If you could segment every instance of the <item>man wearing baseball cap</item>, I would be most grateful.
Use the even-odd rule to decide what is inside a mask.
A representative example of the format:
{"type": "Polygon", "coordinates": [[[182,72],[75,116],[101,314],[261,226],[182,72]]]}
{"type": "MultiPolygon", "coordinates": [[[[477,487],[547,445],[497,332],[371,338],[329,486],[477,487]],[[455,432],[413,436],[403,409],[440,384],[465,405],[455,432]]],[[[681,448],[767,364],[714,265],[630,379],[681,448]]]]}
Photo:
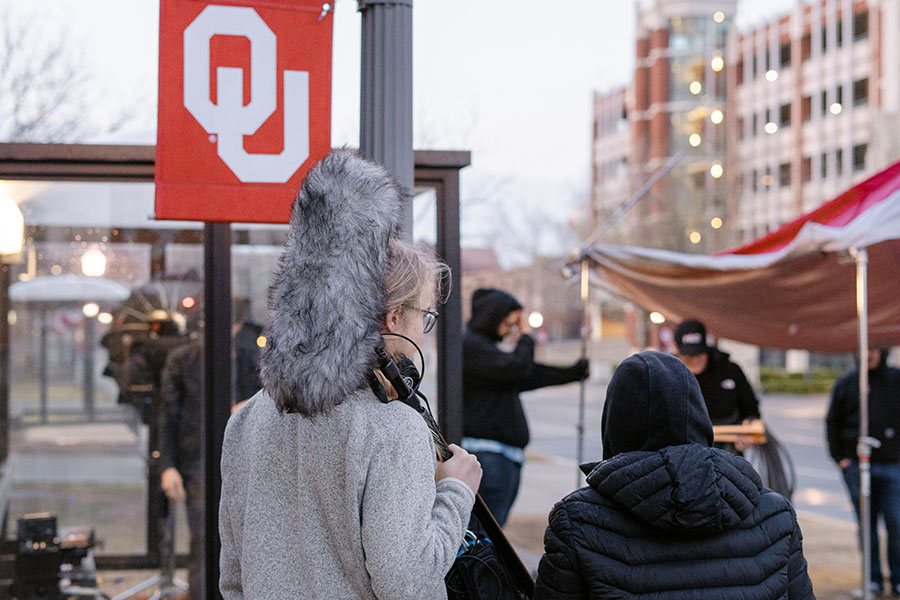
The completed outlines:
{"type": "MultiPolygon", "coordinates": [[[[677,348],[677,355],[697,378],[713,425],[738,424],[751,420],[760,418],[759,402],[745,375],[738,365],[730,361],[728,354],[708,345],[706,329],[703,323],[692,318],[678,325],[674,335],[677,348]]],[[[742,451],[751,445],[744,439],[739,438],[735,443],[736,450],[742,451]]]]}

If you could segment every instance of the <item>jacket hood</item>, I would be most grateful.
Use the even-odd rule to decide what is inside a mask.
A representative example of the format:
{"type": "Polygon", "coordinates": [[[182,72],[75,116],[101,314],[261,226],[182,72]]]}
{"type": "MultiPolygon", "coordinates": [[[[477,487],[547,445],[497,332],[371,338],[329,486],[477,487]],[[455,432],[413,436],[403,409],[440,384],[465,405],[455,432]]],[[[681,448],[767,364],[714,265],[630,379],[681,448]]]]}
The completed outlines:
{"type": "Polygon", "coordinates": [[[293,204],[290,229],[269,294],[269,318],[266,346],[260,362],[261,382],[280,410],[312,416],[326,412],[343,401],[349,393],[366,384],[366,374],[375,364],[375,348],[382,343],[381,331],[385,310],[385,281],[390,263],[389,242],[399,234],[403,196],[400,185],[381,165],[362,159],[346,149],[329,154],[308,173],[293,204]]]}
{"type": "Polygon", "coordinates": [[[751,514],[758,504],[762,488],[760,477],[746,460],[721,450],[696,444],[667,447],[657,451],[640,451],[623,453],[594,466],[587,479],[588,484],[600,494],[638,519],[661,531],[697,534],[711,534],[734,528],[751,514]]]}
{"type": "Polygon", "coordinates": [[[687,444],[713,445],[712,426],[697,379],[680,360],[672,355],[651,351],[633,355],[622,362],[616,369],[609,383],[601,421],[604,460],[623,452],[660,450],[665,447],[687,444]]]}
{"type": "Polygon", "coordinates": [[[472,308],[470,321],[468,325],[470,330],[477,332],[493,340],[498,341],[502,338],[496,333],[500,324],[511,312],[524,308],[511,294],[498,289],[488,288],[478,288],[473,294],[471,304],[472,308]]]}

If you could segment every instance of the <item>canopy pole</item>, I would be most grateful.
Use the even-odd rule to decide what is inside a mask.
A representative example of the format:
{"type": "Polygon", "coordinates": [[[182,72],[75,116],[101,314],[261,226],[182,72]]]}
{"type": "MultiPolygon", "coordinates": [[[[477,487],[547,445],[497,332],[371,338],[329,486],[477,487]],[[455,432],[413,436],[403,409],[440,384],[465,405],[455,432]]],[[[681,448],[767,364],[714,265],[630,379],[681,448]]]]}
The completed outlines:
{"type": "Polygon", "coordinates": [[[849,249],[857,265],[856,293],[859,329],[859,388],[860,394],[859,403],[860,423],[857,450],[860,480],[860,522],[862,553],[862,588],[864,600],[871,600],[870,579],[870,569],[873,558],[871,554],[871,539],[874,532],[871,531],[870,514],[871,508],[870,503],[871,485],[870,459],[872,447],[880,445],[877,440],[869,437],[869,410],[868,403],[869,391],[868,368],[868,319],[867,268],[868,258],[866,248],[854,248],[849,249]]]}
{"type": "MultiPolygon", "coordinates": [[[[583,321],[581,335],[581,358],[587,360],[588,348],[588,340],[590,333],[589,291],[590,287],[590,274],[588,257],[584,255],[581,262],[581,297],[583,305],[583,321]]],[[[585,429],[585,401],[587,378],[581,380],[579,391],[579,406],[577,428],[577,442],[576,489],[581,488],[583,475],[579,467],[583,462],[584,433],[585,429]]]]}

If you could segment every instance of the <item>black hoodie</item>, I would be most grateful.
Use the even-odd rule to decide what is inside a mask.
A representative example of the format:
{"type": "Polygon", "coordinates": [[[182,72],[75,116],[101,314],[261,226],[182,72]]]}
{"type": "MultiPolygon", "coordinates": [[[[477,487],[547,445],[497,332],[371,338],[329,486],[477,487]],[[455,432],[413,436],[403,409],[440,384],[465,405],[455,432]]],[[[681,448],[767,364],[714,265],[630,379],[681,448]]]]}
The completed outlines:
{"type": "Polygon", "coordinates": [[[521,335],[513,352],[505,352],[496,346],[501,339],[498,333],[499,324],[512,312],[523,307],[511,294],[496,289],[481,288],[475,291],[472,298],[472,315],[463,339],[463,370],[464,436],[498,441],[514,447],[524,448],[529,440],[528,426],[519,396],[519,392],[581,380],[586,376],[587,361],[578,361],[570,367],[562,368],[534,363],[534,339],[528,335],[521,335]]]}
{"type": "MultiPolygon", "coordinates": [[[[886,365],[887,351],[883,351],[877,368],[869,370],[869,435],[879,440],[882,446],[873,449],[871,459],[875,463],[900,461],[900,369],[886,365]]],[[[839,379],[833,387],[830,407],[826,419],[827,437],[831,456],[837,463],[846,458],[855,459],[857,455],[856,446],[860,423],[859,408],[859,367],[839,379]]]]}
{"type": "Polygon", "coordinates": [[[746,460],[711,447],[712,428],[697,381],[678,358],[654,351],[631,356],[618,367],[609,384],[602,420],[604,461],[582,467],[588,473],[588,486],[568,495],[551,510],[534,596],[536,600],[552,598],[652,598],[656,600],[814,599],[801,548],[801,535],[792,507],[782,496],[763,488],[759,477],[746,460]]]}

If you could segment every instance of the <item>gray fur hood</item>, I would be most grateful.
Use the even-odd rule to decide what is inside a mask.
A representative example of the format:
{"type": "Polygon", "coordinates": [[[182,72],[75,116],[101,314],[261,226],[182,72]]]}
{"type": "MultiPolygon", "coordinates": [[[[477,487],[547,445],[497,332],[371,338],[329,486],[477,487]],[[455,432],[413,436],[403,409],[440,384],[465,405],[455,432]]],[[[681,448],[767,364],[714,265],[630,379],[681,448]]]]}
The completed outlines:
{"type": "Polygon", "coordinates": [[[311,416],[325,413],[340,403],[353,391],[366,384],[365,374],[374,366],[374,350],[382,341],[381,332],[385,309],[385,281],[390,265],[390,241],[399,235],[402,208],[404,199],[399,183],[380,165],[363,159],[346,149],[330,153],[308,173],[293,204],[290,229],[269,294],[270,319],[267,328],[267,342],[260,365],[262,383],[280,411],[311,416]]]}

